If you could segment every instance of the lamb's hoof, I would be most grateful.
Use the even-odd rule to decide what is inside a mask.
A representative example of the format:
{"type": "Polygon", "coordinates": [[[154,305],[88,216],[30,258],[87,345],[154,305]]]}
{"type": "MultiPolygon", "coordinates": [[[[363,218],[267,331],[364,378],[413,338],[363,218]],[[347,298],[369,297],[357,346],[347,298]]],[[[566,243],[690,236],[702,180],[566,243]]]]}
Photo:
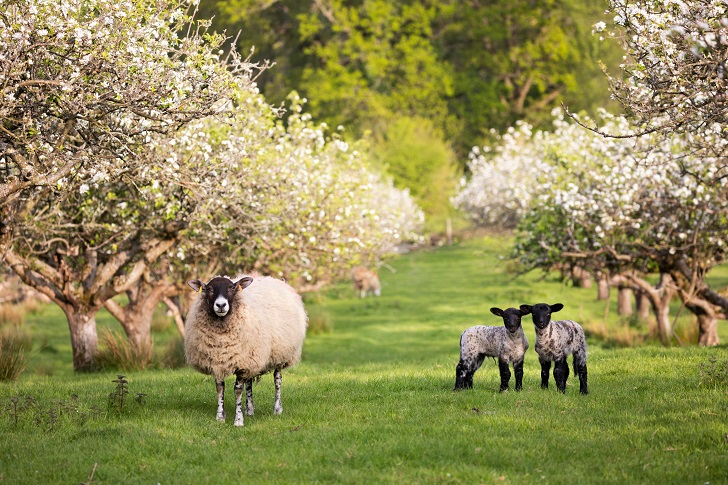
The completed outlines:
{"type": "Polygon", "coordinates": [[[236,417],[236,419],[234,421],[234,426],[236,427],[240,427],[244,426],[244,420],[241,415],[241,417],[236,417]]]}
{"type": "Polygon", "coordinates": [[[580,390],[580,393],[584,395],[585,395],[589,394],[588,390],[584,389],[585,390],[580,390]]]}
{"type": "Polygon", "coordinates": [[[283,410],[282,406],[280,405],[275,405],[274,408],[274,415],[278,415],[282,414],[283,410]]]}
{"type": "Polygon", "coordinates": [[[216,420],[220,422],[224,422],[226,420],[226,416],[225,413],[221,413],[223,414],[217,414],[216,419],[216,420]]]}

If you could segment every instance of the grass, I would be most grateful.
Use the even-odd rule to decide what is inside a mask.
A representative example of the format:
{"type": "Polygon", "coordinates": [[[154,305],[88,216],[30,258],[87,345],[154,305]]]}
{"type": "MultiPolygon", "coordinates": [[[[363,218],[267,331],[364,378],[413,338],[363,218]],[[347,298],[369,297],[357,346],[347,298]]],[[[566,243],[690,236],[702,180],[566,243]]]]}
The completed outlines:
{"type": "MultiPolygon", "coordinates": [[[[255,387],[256,413],[241,429],[232,427],[232,379],[228,379],[227,423],[214,421],[216,399],[212,380],[189,369],[139,371],[126,373],[128,395],[121,411],[109,404],[109,396],[117,390],[117,373],[73,374],[70,370],[70,349],[64,345],[63,320],[50,308],[26,320],[24,326],[56,352],[32,351],[26,372],[17,382],[0,384],[0,483],[226,483],[234,480],[258,483],[725,483],[728,475],[728,349],[645,345],[635,348],[614,347],[589,340],[589,396],[578,395],[578,379],[571,374],[565,395],[539,389],[539,365],[532,349],[527,353],[523,392],[498,393],[498,367],[489,360],[475,376],[474,390],[452,393],[459,335],[465,327],[476,324],[501,324],[487,309],[543,301],[567,304],[560,316],[617,329],[624,324],[616,315],[616,297],[605,321],[604,302],[595,301],[596,290],[575,289],[536,274],[517,279],[503,272],[508,240],[481,239],[431,252],[412,253],[391,263],[396,273],[381,270],[382,297],[359,300],[348,283],[306,298],[310,311],[330,324],[330,330],[308,336],[301,364],[283,373],[283,416],[273,416],[273,377],[265,375],[255,387]],[[37,371],[56,364],[52,377],[37,371]]],[[[155,348],[162,348],[175,338],[174,327],[155,334],[155,348]]],[[[115,323],[100,315],[99,326],[113,328],[115,323]]],[[[533,328],[528,322],[525,330],[533,347],[533,328]]],[[[720,325],[721,342],[728,340],[725,324],[720,325]]]]}

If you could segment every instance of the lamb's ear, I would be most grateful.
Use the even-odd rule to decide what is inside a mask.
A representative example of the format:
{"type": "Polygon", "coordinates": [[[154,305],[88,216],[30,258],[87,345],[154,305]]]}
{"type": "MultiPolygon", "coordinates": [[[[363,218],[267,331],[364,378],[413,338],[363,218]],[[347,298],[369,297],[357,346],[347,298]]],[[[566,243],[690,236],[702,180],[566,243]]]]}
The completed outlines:
{"type": "Polygon", "coordinates": [[[233,284],[241,290],[242,290],[249,286],[253,281],[253,277],[245,276],[240,279],[233,284]]]}
{"type": "Polygon", "coordinates": [[[530,305],[526,305],[524,304],[519,307],[523,316],[527,315],[532,313],[532,308],[534,308],[530,305]]]}
{"type": "Polygon", "coordinates": [[[558,304],[550,305],[550,307],[552,312],[557,312],[563,309],[564,305],[560,303],[556,303],[558,304]]]}
{"type": "Polygon", "coordinates": [[[198,279],[194,279],[187,282],[188,286],[197,292],[201,292],[205,289],[206,285],[199,280],[198,279]]]}
{"type": "Polygon", "coordinates": [[[503,315],[503,310],[496,307],[494,307],[490,309],[491,313],[492,313],[497,316],[502,317],[503,315]]]}

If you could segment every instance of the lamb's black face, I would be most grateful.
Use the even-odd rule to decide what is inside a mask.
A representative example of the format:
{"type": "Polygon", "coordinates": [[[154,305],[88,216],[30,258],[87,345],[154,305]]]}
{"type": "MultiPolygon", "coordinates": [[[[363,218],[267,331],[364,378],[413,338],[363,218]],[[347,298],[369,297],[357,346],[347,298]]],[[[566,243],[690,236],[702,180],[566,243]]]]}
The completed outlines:
{"type": "Polygon", "coordinates": [[[504,325],[508,331],[512,333],[517,331],[521,326],[521,317],[529,313],[524,313],[521,309],[511,308],[504,310],[494,307],[489,310],[495,315],[502,317],[504,322],[504,325]]]}
{"type": "Polygon", "coordinates": [[[532,313],[533,322],[536,328],[543,329],[551,322],[551,314],[559,311],[563,308],[563,304],[558,303],[553,305],[549,305],[544,303],[540,303],[532,306],[528,305],[521,305],[520,307],[522,311],[526,311],[528,313],[532,313]]]}
{"type": "Polygon", "coordinates": [[[198,280],[192,280],[187,284],[195,290],[203,294],[208,306],[208,312],[214,318],[223,318],[232,312],[234,304],[236,292],[245,288],[251,283],[253,279],[249,277],[244,277],[235,282],[226,277],[215,277],[206,284],[202,283],[198,280]]]}

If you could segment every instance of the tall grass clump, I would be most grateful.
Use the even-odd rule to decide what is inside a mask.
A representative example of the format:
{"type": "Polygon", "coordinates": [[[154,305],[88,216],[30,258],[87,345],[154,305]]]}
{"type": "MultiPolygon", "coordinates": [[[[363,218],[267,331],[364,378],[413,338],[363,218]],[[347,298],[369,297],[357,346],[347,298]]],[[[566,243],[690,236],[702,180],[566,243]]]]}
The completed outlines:
{"type": "Polygon", "coordinates": [[[16,381],[25,369],[28,358],[28,354],[32,346],[32,342],[28,333],[15,329],[7,329],[0,334],[0,381],[16,381]]]}
{"type": "Polygon", "coordinates": [[[331,314],[322,307],[320,306],[307,307],[308,319],[307,335],[313,335],[333,332],[333,324],[331,314]]]}
{"type": "Polygon", "coordinates": [[[153,363],[153,345],[138,349],[134,348],[124,336],[118,333],[108,329],[103,329],[100,334],[100,349],[96,357],[96,361],[99,368],[103,370],[122,370],[129,371],[144,370],[150,367],[153,363]]]}
{"type": "Polygon", "coordinates": [[[175,369],[182,368],[186,366],[184,343],[184,340],[181,336],[170,340],[167,344],[161,360],[161,366],[170,369],[175,369]]]}
{"type": "Polygon", "coordinates": [[[0,326],[11,325],[18,327],[24,323],[25,319],[25,313],[23,308],[18,304],[10,304],[6,303],[4,304],[0,304],[0,326]]]}

